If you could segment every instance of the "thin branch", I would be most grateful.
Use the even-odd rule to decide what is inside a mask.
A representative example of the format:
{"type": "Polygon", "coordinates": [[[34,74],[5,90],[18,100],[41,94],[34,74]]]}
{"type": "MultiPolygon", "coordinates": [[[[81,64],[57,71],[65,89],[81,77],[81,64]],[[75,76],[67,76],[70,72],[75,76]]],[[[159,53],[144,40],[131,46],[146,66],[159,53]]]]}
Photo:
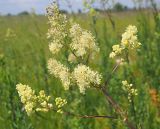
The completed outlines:
{"type": "Polygon", "coordinates": [[[114,101],[114,100],[109,94],[105,87],[107,87],[108,84],[110,79],[111,79],[112,75],[117,69],[121,62],[121,61],[117,63],[114,67],[108,79],[106,80],[105,85],[99,88],[105,96],[107,101],[108,101],[119,115],[120,115],[124,122],[128,127],[128,128],[132,129],[136,129],[136,128],[128,119],[128,117],[126,113],[122,109],[119,105],[119,104],[114,101]]]}
{"type": "Polygon", "coordinates": [[[106,2],[102,2],[102,7],[104,11],[105,16],[109,16],[108,17],[110,22],[112,26],[113,30],[115,30],[115,21],[112,19],[111,10],[108,8],[106,11],[105,4],[108,4],[108,2],[104,3],[106,2]],[[106,14],[107,14],[108,15],[106,15],[106,14]]]}
{"type": "Polygon", "coordinates": [[[112,71],[109,76],[106,80],[105,82],[105,86],[107,86],[109,82],[109,81],[111,78],[113,74],[118,68],[121,62],[122,61],[119,62],[114,66],[112,71]]]}
{"type": "MultiPolygon", "coordinates": [[[[64,111],[63,114],[70,116],[76,117],[79,118],[104,118],[113,119],[117,119],[117,117],[105,115],[80,115],[69,112],[64,111]]],[[[57,112],[57,110],[53,109],[53,111],[57,112]]]]}
{"type": "Polygon", "coordinates": [[[109,94],[105,88],[101,88],[102,93],[106,96],[106,99],[112,106],[122,118],[125,124],[131,129],[136,129],[136,127],[128,120],[128,116],[127,115],[121,108],[113,99],[109,94]]]}
{"type": "Polygon", "coordinates": [[[69,115],[79,118],[105,118],[114,119],[118,119],[116,117],[104,115],[79,115],[68,112],[64,112],[65,115],[69,115]]]}

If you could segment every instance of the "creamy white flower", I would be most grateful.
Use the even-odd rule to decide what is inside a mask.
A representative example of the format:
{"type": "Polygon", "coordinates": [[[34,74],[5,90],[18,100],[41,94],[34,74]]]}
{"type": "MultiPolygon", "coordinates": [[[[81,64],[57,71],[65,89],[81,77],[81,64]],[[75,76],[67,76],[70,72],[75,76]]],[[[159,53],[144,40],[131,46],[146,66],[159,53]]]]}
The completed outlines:
{"type": "Polygon", "coordinates": [[[62,108],[63,106],[67,104],[67,103],[66,99],[62,99],[61,97],[58,97],[55,99],[56,105],[58,108],[62,108]]]}
{"type": "Polygon", "coordinates": [[[49,21],[50,29],[48,29],[47,38],[51,40],[51,42],[49,46],[50,50],[52,53],[53,54],[57,54],[63,46],[65,37],[67,36],[67,32],[66,28],[67,24],[66,16],[62,14],[60,14],[59,10],[56,4],[52,5],[47,8],[47,14],[49,21]]]}
{"type": "Polygon", "coordinates": [[[80,27],[78,24],[74,24],[71,28],[70,30],[70,34],[72,39],[72,42],[70,46],[72,50],[74,50],[77,56],[82,57],[88,53],[98,52],[99,51],[99,47],[96,45],[95,40],[95,39],[90,32],[82,29],[80,27]]]}
{"type": "Polygon", "coordinates": [[[114,58],[116,55],[116,53],[115,52],[111,52],[109,56],[110,58],[114,58]]]}
{"type": "Polygon", "coordinates": [[[50,96],[46,96],[44,92],[45,91],[40,91],[39,94],[39,96],[37,96],[35,95],[35,91],[31,89],[28,85],[24,85],[20,83],[21,84],[17,84],[16,87],[16,88],[21,99],[21,101],[24,105],[24,107],[26,111],[29,116],[36,111],[45,111],[45,112],[50,110],[52,108],[52,104],[50,103],[48,103],[50,96]]]}
{"type": "Polygon", "coordinates": [[[133,96],[137,96],[138,94],[137,88],[136,90],[133,86],[133,84],[129,84],[126,80],[124,81],[122,81],[123,88],[128,94],[128,99],[130,103],[131,101],[131,97],[133,96]]]}
{"type": "Polygon", "coordinates": [[[138,48],[141,44],[138,40],[137,35],[137,31],[138,33],[136,26],[135,26],[129,25],[131,26],[128,26],[125,32],[125,33],[122,34],[122,38],[121,43],[122,47],[127,48],[135,49],[138,48]]]}
{"type": "Polygon", "coordinates": [[[71,82],[70,81],[70,74],[69,69],[62,64],[56,60],[54,59],[50,59],[48,62],[48,67],[50,74],[53,74],[56,78],[60,78],[61,81],[63,85],[65,90],[68,90],[71,82]]]}
{"type": "Polygon", "coordinates": [[[49,46],[49,50],[53,53],[51,54],[55,54],[58,53],[63,46],[61,45],[63,44],[56,43],[51,43],[49,46]]]}
{"type": "Polygon", "coordinates": [[[126,30],[128,32],[132,33],[133,34],[137,34],[138,31],[136,26],[130,25],[129,25],[126,30]]]}
{"type": "Polygon", "coordinates": [[[117,55],[121,54],[121,53],[123,49],[120,45],[113,45],[112,47],[113,51],[110,53],[109,57],[112,58],[113,58],[117,55]]]}
{"type": "Polygon", "coordinates": [[[138,31],[136,26],[129,25],[126,30],[122,35],[122,37],[121,44],[119,45],[113,45],[112,47],[113,51],[110,53],[109,57],[112,58],[113,58],[117,56],[122,55],[120,54],[124,51],[122,50],[129,49],[136,49],[140,47],[141,45],[142,44],[138,41],[137,34],[138,31]]]}
{"type": "Polygon", "coordinates": [[[57,97],[55,100],[56,105],[58,109],[57,112],[62,114],[63,112],[62,108],[67,104],[67,103],[66,99],[62,99],[61,97],[57,97]]]}
{"type": "Polygon", "coordinates": [[[98,72],[94,71],[93,71],[88,67],[86,65],[80,64],[74,69],[73,76],[73,77],[76,81],[76,82],[79,87],[79,89],[81,93],[85,93],[85,90],[90,87],[92,86],[90,85],[100,85],[102,78],[102,77],[98,72]]]}
{"type": "Polygon", "coordinates": [[[26,106],[24,106],[26,111],[28,115],[32,114],[34,111],[34,109],[36,105],[36,98],[35,91],[31,89],[28,85],[24,85],[20,83],[21,84],[18,84],[17,83],[16,88],[21,99],[21,102],[26,106]]]}

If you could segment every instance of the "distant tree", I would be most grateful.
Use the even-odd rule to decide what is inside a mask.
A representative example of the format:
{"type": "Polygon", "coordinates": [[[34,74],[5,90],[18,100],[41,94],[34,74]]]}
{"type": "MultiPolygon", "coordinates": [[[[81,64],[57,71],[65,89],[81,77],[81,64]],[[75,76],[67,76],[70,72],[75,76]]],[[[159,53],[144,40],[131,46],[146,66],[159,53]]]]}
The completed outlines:
{"type": "Polygon", "coordinates": [[[65,14],[69,13],[65,10],[60,10],[60,13],[65,14]]]}
{"type": "Polygon", "coordinates": [[[24,12],[21,12],[18,14],[19,16],[24,15],[29,15],[30,13],[26,11],[22,11],[24,12]]]}
{"type": "Polygon", "coordinates": [[[8,13],[7,16],[12,16],[12,14],[10,13],[8,13]]]}
{"type": "Polygon", "coordinates": [[[118,2],[119,3],[117,3],[113,6],[113,10],[118,11],[124,11],[128,9],[128,7],[123,5],[122,4],[118,2]]]}
{"type": "Polygon", "coordinates": [[[128,10],[130,9],[126,6],[124,6],[124,9],[125,11],[128,10]]]}
{"type": "Polygon", "coordinates": [[[98,8],[94,8],[95,11],[99,12],[103,12],[106,11],[98,8]]]}

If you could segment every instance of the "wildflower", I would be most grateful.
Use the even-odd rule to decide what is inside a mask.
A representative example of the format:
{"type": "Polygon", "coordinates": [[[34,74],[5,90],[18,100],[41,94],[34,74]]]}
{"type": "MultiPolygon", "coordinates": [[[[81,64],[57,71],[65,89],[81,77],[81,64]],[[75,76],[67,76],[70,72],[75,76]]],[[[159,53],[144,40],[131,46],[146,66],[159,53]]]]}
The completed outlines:
{"type": "Polygon", "coordinates": [[[57,112],[59,113],[63,113],[62,108],[62,106],[63,108],[65,104],[66,105],[67,103],[66,99],[62,99],[61,97],[58,97],[55,99],[56,105],[58,108],[57,112]]]}
{"type": "Polygon", "coordinates": [[[94,71],[93,71],[88,67],[84,65],[80,64],[74,69],[73,76],[74,80],[75,79],[77,84],[79,87],[80,93],[85,93],[86,88],[90,88],[91,83],[92,84],[95,85],[99,85],[101,82],[102,77],[98,72],[94,71]]]}
{"type": "Polygon", "coordinates": [[[141,44],[138,40],[137,35],[137,31],[138,33],[136,26],[129,25],[126,30],[122,35],[122,37],[121,44],[119,45],[113,45],[112,47],[113,51],[110,53],[109,57],[112,58],[113,58],[122,54],[123,50],[128,49],[135,49],[139,48],[141,44]]]}
{"type": "MultiPolygon", "coordinates": [[[[90,56],[92,56],[97,52],[99,51],[99,47],[96,44],[96,42],[94,36],[88,31],[81,28],[79,24],[73,24],[69,30],[68,32],[67,29],[67,21],[65,17],[65,16],[60,14],[57,6],[53,5],[55,6],[52,6],[47,9],[48,13],[48,17],[51,28],[49,30],[47,35],[50,40],[51,38],[51,41],[49,45],[49,48],[52,53],[53,54],[57,54],[61,49],[64,45],[64,40],[69,34],[71,41],[71,42],[69,46],[69,49],[71,49],[71,53],[69,53],[68,60],[68,61],[72,63],[75,62],[77,57],[82,57],[82,59],[85,55],[90,56]]],[[[68,90],[71,83],[71,79],[73,82],[74,80],[75,79],[80,88],[80,92],[84,92],[85,88],[89,87],[91,83],[95,85],[101,84],[100,83],[101,79],[101,75],[89,69],[89,67],[81,66],[83,65],[78,65],[78,66],[73,73],[74,76],[71,75],[69,68],[68,68],[55,59],[50,59],[48,62],[48,66],[49,72],[55,76],[55,77],[60,79],[63,85],[65,90],[68,90]],[[83,76],[80,70],[82,70],[84,77],[83,76]]]]}
{"type": "Polygon", "coordinates": [[[123,49],[123,48],[120,47],[120,45],[113,45],[112,48],[113,50],[110,54],[110,58],[114,58],[116,55],[121,54],[121,53],[123,49]]]}
{"type": "Polygon", "coordinates": [[[121,45],[113,45],[112,47],[113,51],[117,54],[121,53],[122,49],[120,46],[121,45]]]}
{"type": "Polygon", "coordinates": [[[70,46],[72,50],[74,50],[76,55],[79,57],[83,57],[85,55],[89,52],[91,53],[96,52],[100,51],[99,50],[99,49],[95,42],[95,39],[90,32],[82,29],[81,28],[78,24],[74,24],[71,28],[70,30],[70,34],[72,39],[72,42],[70,46]]]}
{"type": "Polygon", "coordinates": [[[36,111],[39,111],[48,112],[50,108],[51,109],[52,108],[52,104],[50,103],[48,103],[50,99],[50,96],[46,96],[44,90],[41,90],[39,93],[38,97],[37,95],[37,100],[39,104],[40,108],[37,108],[36,111]]]}
{"type": "Polygon", "coordinates": [[[136,26],[129,25],[126,30],[126,32],[129,32],[133,34],[136,34],[138,31],[136,26]]]}
{"type": "Polygon", "coordinates": [[[44,92],[45,91],[40,91],[38,96],[35,95],[35,91],[31,89],[28,85],[24,85],[20,83],[21,84],[17,84],[16,87],[16,88],[21,99],[21,101],[24,105],[24,107],[26,111],[29,116],[35,112],[36,111],[40,111],[45,112],[49,111],[52,107],[52,105],[53,104],[49,103],[50,96],[46,96],[44,92]]]}
{"type": "Polygon", "coordinates": [[[54,54],[58,53],[63,46],[65,37],[67,36],[66,28],[67,24],[66,16],[62,14],[60,14],[59,10],[56,4],[52,5],[47,8],[47,14],[49,21],[50,29],[49,29],[47,34],[47,38],[51,40],[51,42],[49,46],[51,52],[54,54]]]}
{"type": "Polygon", "coordinates": [[[122,81],[122,83],[124,86],[128,85],[128,83],[125,79],[125,81],[122,81]]]}
{"type": "Polygon", "coordinates": [[[122,37],[121,44],[123,47],[128,48],[134,49],[139,48],[139,47],[141,44],[138,40],[137,35],[137,31],[138,33],[136,26],[129,25],[126,30],[125,33],[122,34],[122,37]]]}
{"type": "Polygon", "coordinates": [[[128,99],[130,103],[131,101],[131,97],[133,96],[137,96],[138,94],[137,89],[133,88],[133,84],[129,84],[126,80],[124,81],[122,81],[123,88],[127,93],[128,91],[128,99]]]}
{"type": "Polygon", "coordinates": [[[116,53],[115,52],[111,52],[109,56],[110,58],[114,58],[116,55],[116,53]]]}
{"type": "Polygon", "coordinates": [[[21,99],[21,101],[25,106],[24,107],[28,115],[32,114],[32,113],[36,111],[34,110],[36,106],[36,98],[37,100],[35,93],[35,91],[31,89],[28,85],[18,84],[17,83],[16,88],[21,99]]]}
{"type": "Polygon", "coordinates": [[[63,44],[54,43],[50,43],[49,48],[49,50],[53,53],[51,54],[55,54],[58,53],[63,46],[61,45],[63,44]]]}
{"type": "Polygon", "coordinates": [[[71,84],[70,80],[70,76],[69,69],[62,64],[56,60],[54,59],[50,59],[48,62],[48,67],[50,74],[53,74],[56,78],[60,78],[61,81],[63,85],[65,90],[68,90],[69,88],[70,82],[71,84]]]}
{"type": "Polygon", "coordinates": [[[78,42],[78,38],[82,35],[82,31],[83,31],[79,24],[73,24],[71,28],[70,29],[70,36],[74,39],[75,39],[76,42],[78,42]]]}

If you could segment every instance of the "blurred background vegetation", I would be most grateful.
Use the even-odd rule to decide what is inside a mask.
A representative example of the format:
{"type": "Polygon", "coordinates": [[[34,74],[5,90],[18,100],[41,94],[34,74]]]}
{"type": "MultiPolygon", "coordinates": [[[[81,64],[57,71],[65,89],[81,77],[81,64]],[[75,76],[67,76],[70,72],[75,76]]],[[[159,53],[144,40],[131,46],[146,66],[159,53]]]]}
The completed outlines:
{"type": "MultiPolygon", "coordinates": [[[[99,92],[98,93],[93,89],[87,90],[86,95],[83,95],[78,92],[78,88],[73,89],[69,92],[64,91],[59,80],[48,74],[47,67],[47,61],[51,55],[48,48],[48,42],[46,38],[46,34],[48,29],[47,18],[42,15],[37,15],[34,13],[23,12],[13,17],[10,13],[6,16],[0,16],[0,129],[126,129],[121,120],[99,119],[78,119],[73,117],[61,115],[54,112],[36,114],[30,117],[28,117],[21,103],[15,87],[18,82],[29,85],[36,91],[43,89],[54,98],[55,97],[62,96],[68,100],[67,110],[80,114],[88,114],[92,115],[97,114],[101,115],[103,114],[116,116],[115,112],[109,104],[105,100],[104,96],[99,92]]],[[[95,60],[96,64],[92,63],[90,65],[97,68],[101,73],[108,77],[115,63],[115,62],[108,58],[113,44],[119,43],[121,39],[121,35],[129,24],[138,26],[138,36],[142,45],[140,50],[137,55],[133,54],[130,58],[130,64],[128,65],[121,66],[114,75],[109,83],[108,89],[115,100],[127,111],[130,118],[137,127],[139,129],[160,129],[160,81],[160,14],[155,2],[151,0],[150,7],[144,9],[140,6],[137,8],[131,9],[119,3],[115,4],[112,9],[103,10],[95,9],[99,14],[80,13],[67,14],[68,17],[77,22],[84,28],[90,30],[94,34],[101,49],[99,57],[95,60]],[[126,93],[122,90],[121,83],[122,80],[129,80],[138,90],[138,96],[130,103],[128,102],[126,93]]],[[[66,10],[61,12],[66,13],[66,10]]]]}

